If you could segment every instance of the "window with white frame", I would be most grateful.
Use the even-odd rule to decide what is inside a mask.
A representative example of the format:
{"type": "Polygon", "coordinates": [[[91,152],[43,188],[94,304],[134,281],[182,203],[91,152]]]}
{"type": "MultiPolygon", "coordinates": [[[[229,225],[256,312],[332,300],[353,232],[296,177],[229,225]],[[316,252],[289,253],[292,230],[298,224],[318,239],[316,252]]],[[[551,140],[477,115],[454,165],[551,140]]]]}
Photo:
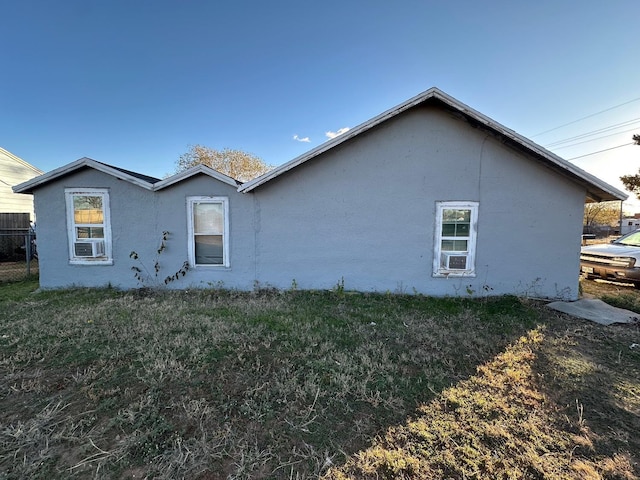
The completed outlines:
{"type": "Polygon", "coordinates": [[[215,197],[197,196],[199,197],[187,197],[189,246],[189,263],[193,266],[208,266],[229,267],[229,230],[228,199],[224,197],[215,197]]]}
{"type": "Polygon", "coordinates": [[[67,188],[65,193],[70,263],[79,264],[112,264],[111,232],[109,200],[109,193],[107,189],[88,188],[67,188]]]}
{"type": "Polygon", "coordinates": [[[434,276],[475,276],[475,263],[478,209],[478,202],[453,201],[449,202],[436,202],[436,227],[434,247],[433,272],[434,276]]]}

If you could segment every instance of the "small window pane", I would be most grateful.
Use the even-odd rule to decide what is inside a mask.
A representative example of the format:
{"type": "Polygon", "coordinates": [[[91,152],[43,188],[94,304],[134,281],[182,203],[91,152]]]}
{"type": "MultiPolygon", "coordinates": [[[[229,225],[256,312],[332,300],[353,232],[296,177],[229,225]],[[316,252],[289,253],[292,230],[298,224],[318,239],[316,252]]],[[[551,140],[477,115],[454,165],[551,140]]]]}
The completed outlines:
{"type": "Polygon", "coordinates": [[[76,227],[76,234],[78,239],[99,238],[101,239],[104,238],[104,229],[101,227],[76,227]]]}
{"type": "Polygon", "coordinates": [[[443,209],[443,222],[464,222],[469,223],[471,219],[471,210],[467,209],[443,209]]]}
{"type": "Polygon", "coordinates": [[[444,223],[442,226],[442,236],[447,237],[468,237],[470,233],[470,224],[466,223],[444,223]]]}
{"type": "Polygon", "coordinates": [[[467,240],[442,240],[441,247],[442,251],[465,252],[467,251],[467,240]]]}
{"type": "Polygon", "coordinates": [[[223,205],[220,203],[195,203],[193,207],[194,215],[194,229],[195,233],[205,233],[222,234],[224,221],[223,210],[223,205]]]}
{"type": "Polygon", "coordinates": [[[223,264],[223,240],[222,235],[195,235],[195,250],[196,264],[208,264],[219,265],[223,264]]]}
{"type": "Polygon", "coordinates": [[[456,228],[456,224],[454,223],[444,223],[442,226],[442,235],[445,236],[455,236],[456,228]]]}
{"type": "Polygon", "coordinates": [[[456,224],[456,231],[455,236],[460,237],[464,237],[469,236],[470,230],[470,224],[468,223],[460,223],[456,224]]]}
{"type": "Polygon", "coordinates": [[[74,211],[74,221],[78,224],[102,224],[104,221],[102,196],[76,195],[73,197],[74,211]]]}

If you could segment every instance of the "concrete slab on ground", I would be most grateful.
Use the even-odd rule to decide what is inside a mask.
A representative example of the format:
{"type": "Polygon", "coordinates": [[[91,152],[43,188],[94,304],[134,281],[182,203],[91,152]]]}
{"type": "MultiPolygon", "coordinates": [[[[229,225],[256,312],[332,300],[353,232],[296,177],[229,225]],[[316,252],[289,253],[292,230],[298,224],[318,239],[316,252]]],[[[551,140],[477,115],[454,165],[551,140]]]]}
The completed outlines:
{"type": "Polygon", "coordinates": [[[598,299],[592,298],[584,298],[577,301],[571,302],[558,301],[549,303],[547,306],[553,309],[576,317],[590,320],[603,325],[609,325],[617,323],[631,323],[638,322],[640,315],[634,312],[612,306],[598,299]]]}

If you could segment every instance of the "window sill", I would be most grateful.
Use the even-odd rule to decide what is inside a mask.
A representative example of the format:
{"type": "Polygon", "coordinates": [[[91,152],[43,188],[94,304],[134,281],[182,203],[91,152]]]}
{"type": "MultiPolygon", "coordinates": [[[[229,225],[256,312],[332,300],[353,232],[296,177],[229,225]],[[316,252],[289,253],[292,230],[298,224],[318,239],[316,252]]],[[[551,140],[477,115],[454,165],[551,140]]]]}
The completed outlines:
{"type": "Polygon", "coordinates": [[[81,259],[71,259],[68,264],[75,265],[89,265],[110,266],[114,264],[113,259],[97,259],[93,260],[81,259]]]}
{"type": "Polygon", "coordinates": [[[201,264],[199,265],[190,265],[190,269],[202,269],[209,270],[207,269],[224,270],[229,270],[232,268],[228,265],[213,265],[201,264]]]}
{"type": "Polygon", "coordinates": [[[476,273],[473,271],[440,271],[433,274],[433,278],[453,278],[472,277],[476,277],[476,273]]]}

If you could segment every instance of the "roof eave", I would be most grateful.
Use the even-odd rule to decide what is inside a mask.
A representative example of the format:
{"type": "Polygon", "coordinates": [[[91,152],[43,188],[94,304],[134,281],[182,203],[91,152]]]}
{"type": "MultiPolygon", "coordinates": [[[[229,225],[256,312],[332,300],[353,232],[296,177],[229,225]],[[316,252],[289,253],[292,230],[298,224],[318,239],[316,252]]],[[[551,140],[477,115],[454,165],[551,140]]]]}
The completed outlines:
{"type": "Polygon", "coordinates": [[[514,142],[554,166],[557,171],[566,173],[571,179],[585,187],[587,197],[597,201],[627,200],[628,195],[557,155],[518,133],[493,120],[485,115],[438,90],[436,97],[453,108],[459,111],[468,117],[514,142]]]}
{"type": "Polygon", "coordinates": [[[386,111],[334,138],[323,143],[317,147],[244,184],[239,188],[239,192],[246,193],[278,176],[315,157],[339,145],[408,109],[423,102],[427,99],[435,95],[439,90],[434,87],[412,98],[401,104],[386,111]]]}
{"type": "Polygon", "coordinates": [[[72,173],[82,168],[88,167],[110,175],[118,179],[126,181],[149,190],[153,190],[153,184],[142,180],[126,173],[89,158],[85,157],[22,183],[12,187],[14,193],[21,193],[32,194],[34,189],[39,187],[54,180],[72,173]]]}
{"type": "Polygon", "coordinates": [[[237,188],[243,184],[241,182],[204,165],[198,165],[173,175],[153,185],[153,191],[160,190],[185,180],[197,174],[204,174],[231,186],[237,188]]]}
{"type": "Polygon", "coordinates": [[[336,138],[326,142],[300,156],[241,186],[238,190],[243,193],[249,192],[274,178],[364,132],[413,107],[433,99],[441,102],[474,122],[511,140],[524,149],[552,165],[557,172],[562,172],[575,182],[584,186],[588,197],[598,201],[613,200],[625,200],[628,195],[549,151],[532,141],[443,92],[434,87],[400,104],[361,124],[336,138]]]}

